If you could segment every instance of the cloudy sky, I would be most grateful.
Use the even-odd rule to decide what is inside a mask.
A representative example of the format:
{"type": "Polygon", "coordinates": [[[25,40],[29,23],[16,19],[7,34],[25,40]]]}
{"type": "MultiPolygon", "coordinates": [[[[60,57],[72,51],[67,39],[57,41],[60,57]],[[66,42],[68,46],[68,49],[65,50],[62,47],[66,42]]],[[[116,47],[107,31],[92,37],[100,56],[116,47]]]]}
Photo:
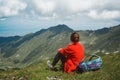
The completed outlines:
{"type": "Polygon", "coordinates": [[[49,27],[58,25],[59,24],[65,24],[69,26],[71,28],[75,30],[94,30],[99,29],[105,27],[109,27],[120,24],[120,0],[0,0],[0,36],[7,36],[18,35],[22,35],[33,32],[38,31],[43,28],[45,29],[49,27]]]}

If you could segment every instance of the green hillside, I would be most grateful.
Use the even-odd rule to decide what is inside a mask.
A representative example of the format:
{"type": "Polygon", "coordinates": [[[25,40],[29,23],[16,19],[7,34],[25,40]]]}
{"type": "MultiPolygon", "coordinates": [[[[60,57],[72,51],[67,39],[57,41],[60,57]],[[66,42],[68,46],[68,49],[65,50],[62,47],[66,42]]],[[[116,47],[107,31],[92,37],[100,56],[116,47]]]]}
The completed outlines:
{"type": "Polygon", "coordinates": [[[119,71],[120,65],[120,61],[119,63],[120,59],[120,54],[111,54],[107,55],[103,54],[97,54],[101,56],[103,60],[103,64],[101,69],[97,71],[86,72],[81,74],[75,73],[70,74],[64,73],[61,71],[59,71],[59,63],[57,66],[58,71],[54,72],[56,71],[51,71],[47,69],[46,60],[41,60],[25,68],[23,68],[19,70],[10,69],[7,71],[0,71],[0,80],[119,80],[120,78],[119,73],[120,75],[120,69],[119,71]],[[28,79],[25,79],[26,78],[28,79]]]}
{"type": "MultiPolygon", "coordinates": [[[[46,60],[50,58],[53,58],[59,48],[67,46],[67,45],[70,41],[69,39],[70,35],[74,30],[63,24],[64,25],[59,25],[51,27],[47,29],[43,29],[37,32],[28,34],[24,36],[3,37],[0,37],[0,65],[5,68],[5,70],[12,67],[15,68],[20,68],[28,66],[42,59],[42,60],[46,60]]],[[[108,53],[119,53],[120,51],[120,25],[119,25],[108,28],[104,28],[97,30],[80,30],[76,31],[80,34],[80,42],[84,45],[86,54],[91,54],[95,52],[108,53]]]]}
{"type": "Polygon", "coordinates": [[[88,34],[89,36],[84,39],[88,41],[85,41],[89,43],[86,44],[85,42],[86,46],[85,44],[87,52],[90,52],[88,51],[92,52],[99,51],[105,53],[115,53],[113,52],[119,51],[120,53],[120,25],[117,25],[119,26],[115,26],[110,28],[105,28],[94,31],[87,31],[90,33],[88,34]]]}
{"type": "MultiPolygon", "coordinates": [[[[56,54],[58,48],[66,46],[69,42],[69,38],[70,32],[72,32],[74,31],[65,25],[56,25],[58,26],[51,27],[47,29],[43,29],[35,33],[29,34],[26,35],[17,40],[14,40],[7,43],[3,43],[2,42],[1,40],[0,42],[3,44],[0,44],[0,46],[2,51],[1,55],[2,54],[4,58],[7,58],[5,59],[9,61],[7,62],[11,62],[11,66],[13,64],[17,66],[23,67],[33,63],[42,58],[42,59],[50,57],[54,55],[55,54],[56,54]],[[1,45],[4,44],[3,46],[1,45]],[[25,64],[23,65],[20,64],[25,64]]],[[[5,41],[7,39],[6,37],[5,41]]]]}

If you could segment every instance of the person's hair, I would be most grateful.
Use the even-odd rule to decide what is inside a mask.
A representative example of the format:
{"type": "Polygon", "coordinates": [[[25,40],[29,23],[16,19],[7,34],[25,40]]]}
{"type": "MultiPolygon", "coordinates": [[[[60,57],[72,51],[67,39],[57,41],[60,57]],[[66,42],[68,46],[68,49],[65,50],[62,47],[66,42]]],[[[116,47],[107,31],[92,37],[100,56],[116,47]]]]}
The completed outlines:
{"type": "Polygon", "coordinates": [[[73,42],[78,42],[79,40],[79,34],[77,32],[73,32],[70,37],[70,40],[73,42]],[[76,34],[78,35],[77,40],[76,37],[73,36],[76,34]]]}

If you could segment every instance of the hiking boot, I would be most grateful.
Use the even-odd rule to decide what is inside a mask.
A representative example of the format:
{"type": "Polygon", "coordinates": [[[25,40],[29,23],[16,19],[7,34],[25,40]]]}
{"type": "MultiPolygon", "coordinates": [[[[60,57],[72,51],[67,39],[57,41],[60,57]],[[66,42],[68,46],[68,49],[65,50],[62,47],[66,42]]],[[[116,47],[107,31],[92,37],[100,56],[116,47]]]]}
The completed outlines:
{"type": "Polygon", "coordinates": [[[50,61],[49,59],[47,62],[48,68],[52,70],[53,68],[54,70],[54,68],[51,62],[50,61]]]}

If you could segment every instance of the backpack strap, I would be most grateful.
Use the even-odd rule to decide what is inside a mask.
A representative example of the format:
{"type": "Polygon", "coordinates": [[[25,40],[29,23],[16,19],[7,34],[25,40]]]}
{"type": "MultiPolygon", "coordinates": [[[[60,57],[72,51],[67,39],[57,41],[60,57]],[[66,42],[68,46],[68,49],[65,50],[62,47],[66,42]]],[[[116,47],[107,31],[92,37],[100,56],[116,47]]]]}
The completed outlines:
{"type": "Polygon", "coordinates": [[[99,58],[101,57],[95,54],[92,54],[89,60],[90,61],[95,57],[99,58]]]}

